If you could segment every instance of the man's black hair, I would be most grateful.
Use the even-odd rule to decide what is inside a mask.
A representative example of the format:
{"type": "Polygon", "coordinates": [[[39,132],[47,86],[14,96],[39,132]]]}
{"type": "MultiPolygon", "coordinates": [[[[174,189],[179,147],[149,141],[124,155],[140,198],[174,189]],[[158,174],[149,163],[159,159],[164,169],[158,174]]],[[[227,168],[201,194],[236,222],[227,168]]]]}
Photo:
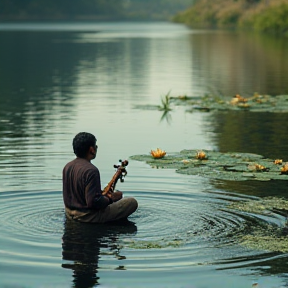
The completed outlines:
{"type": "Polygon", "coordinates": [[[76,156],[82,158],[86,157],[90,147],[92,146],[92,147],[96,145],[96,138],[93,134],[85,132],[80,132],[74,137],[73,142],[73,149],[76,156]]]}

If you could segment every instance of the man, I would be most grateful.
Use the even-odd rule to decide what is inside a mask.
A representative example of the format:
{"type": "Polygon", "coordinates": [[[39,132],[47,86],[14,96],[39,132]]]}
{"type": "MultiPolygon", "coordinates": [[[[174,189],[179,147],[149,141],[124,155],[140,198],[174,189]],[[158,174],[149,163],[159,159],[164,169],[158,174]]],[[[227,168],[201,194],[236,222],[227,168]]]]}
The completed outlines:
{"type": "Polygon", "coordinates": [[[90,162],[96,157],[97,151],[96,139],[94,135],[84,132],[80,132],[73,138],[73,150],[77,158],[67,164],[66,164],[63,170],[63,198],[65,206],[65,213],[68,218],[83,222],[99,223],[103,223],[125,219],[130,215],[135,212],[138,206],[136,199],[129,197],[123,198],[122,192],[116,191],[107,195],[102,195],[100,176],[99,169],[90,162]]]}

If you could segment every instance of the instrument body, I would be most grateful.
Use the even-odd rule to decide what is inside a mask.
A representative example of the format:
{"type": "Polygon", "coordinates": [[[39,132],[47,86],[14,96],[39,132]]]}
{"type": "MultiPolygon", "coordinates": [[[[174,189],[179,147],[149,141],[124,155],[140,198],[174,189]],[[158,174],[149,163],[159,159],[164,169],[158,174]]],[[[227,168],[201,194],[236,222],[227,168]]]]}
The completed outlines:
{"type": "Polygon", "coordinates": [[[123,160],[119,160],[120,164],[118,165],[114,165],[113,167],[117,169],[115,173],[110,181],[104,189],[102,193],[102,195],[106,195],[109,197],[110,194],[114,193],[117,182],[120,180],[120,182],[124,182],[124,178],[127,174],[126,167],[127,167],[129,162],[127,160],[121,161],[123,160]]]}

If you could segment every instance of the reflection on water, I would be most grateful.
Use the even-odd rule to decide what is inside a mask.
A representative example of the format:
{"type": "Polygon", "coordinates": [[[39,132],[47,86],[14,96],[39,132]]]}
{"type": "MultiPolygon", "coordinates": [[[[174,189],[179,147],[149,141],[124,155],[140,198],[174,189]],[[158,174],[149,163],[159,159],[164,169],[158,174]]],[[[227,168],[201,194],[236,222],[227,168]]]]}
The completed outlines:
{"type": "Polygon", "coordinates": [[[285,183],[269,183],[209,181],[196,176],[180,175],[170,170],[151,169],[144,164],[129,161],[127,180],[118,188],[124,191],[124,195],[136,197],[140,207],[130,220],[136,225],[96,228],[65,222],[61,190],[61,174],[63,166],[74,157],[70,143],[77,132],[85,130],[97,135],[99,150],[95,163],[100,170],[104,188],[113,174],[113,164],[132,155],[148,153],[152,149],[159,147],[168,153],[185,149],[214,149],[222,151],[250,152],[287,161],[286,114],[234,112],[200,113],[186,113],[180,106],[168,112],[133,109],[137,105],[159,105],[162,96],[171,90],[171,95],[202,95],[213,92],[227,95],[260,93],[277,94],[287,92],[287,39],[276,39],[264,36],[222,31],[191,31],[180,25],[164,23],[121,23],[43,24],[0,25],[0,203],[1,207],[0,284],[5,286],[42,287],[72,287],[91,287],[101,284],[113,287],[191,287],[251,287],[251,283],[262,281],[262,287],[279,287],[286,282],[287,255],[249,249],[239,245],[237,236],[248,233],[250,227],[271,224],[281,227],[285,219],[275,212],[266,217],[233,213],[225,208],[228,202],[270,195],[287,198],[285,183]]]}
{"type": "Polygon", "coordinates": [[[164,121],[164,120],[169,124],[171,124],[172,120],[172,116],[170,112],[171,111],[164,111],[162,114],[160,121],[164,121]]]}
{"type": "Polygon", "coordinates": [[[286,181],[279,181],[275,180],[273,181],[238,181],[240,182],[234,181],[212,181],[214,187],[216,187],[229,193],[233,193],[234,192],[238,193],[242,195],[247,195],[259,197],[265,197],[269,196],[282,198],[287,199],[287,185],[286,181]]]}
{"type": "Polygon", "coordinates": [[[243,33],[225,32],[212,33],[210,34],[199,34],[191,36],[192,46],[192,58],[194,66],[193,71],[197,70],[195,77],[201,84],[205,87],[210,87],[210,93],[215,93],[227,96],[231,96],[239,93],[244,96],[251,96],[255,92],[259,92],[260,94],[277,95],[288,93],[286,77],[288,62],[288,39],[282,38],[275,38],[268,35],[259,35],[243,33]]]}
{"type": "MultiPolygon", "coordinates": [[[[100,284],[99,277],[97,277],[97,271],[100,265],[99,262],[101,255],[101,249],[110,249],[105,253],[109,254],[118,259],[125,259],[125,255],[121,255],[121,249],[118,240],[118,234],[136,234],[137,228],[133,222],[129,221],[125,223],[117,223],[106,225],[93,225],[80,223],[66,219],[64,230],[62,247],[63,251],[62,254],[64,262],[61,267],[73,270],[73,287],[86,288],[92,287],[97,284],[100,284]]],[[[125,269],[124,265],[113,268],[116,269],[125,269]]]]}
{"type": "Polygon", "coordinates": [[[219,151],[224,152],[229,151],[248,152],[259,154],[272,159],[283,159],[284,162],[288,160],[287,130],[288,131],[288,113],[271,113],[267,112],[259,113],[256,112],[250,113],[243,111],[234,112],[228,111],[223,113],[224,112],[215,113],[209,117],[214,131],[214,140],[217,144],[219,151]]]}
{"type": "MultiPolygon", "coordinates": [[[[278,225],[283,221],[283,217],[274,213],[266,216],[229,211],[226,206],[229,202],[249,199],[236,194],[223,193],[220,189],[217,194],[214,187],[206,184],[198,192],[194,187],[201,188],[200,183],[196,180],[187,182],[187,177],[167,171],[153,172],[149,169],[145,174],[150,180],[144,191],[133,191],[141,205],[128,223],[113,223],[109,225],[93,225],[66,220],[61,205],[60,192],[3,192],[0,201],[1,209],[1,262],[2,284],[15,286],[15,274],[29,287],[38,287],[39,280],[46,287],[61,283],[61,287],[71,287],[70,282],[75,287],[92,287],[103,284],[113,287],[132,287],[137,283],[138,288],[162,284],[166,287],[190,284],[192,272],[196,287],[202,287],[200,283],[207,283],[207,274],[212,277],[221,272],[225,280],[237,279],[241,282],[233,287],[241,287],[252,279],[266,279],[270,274],[261,270],[263,263],[284,263],[287,259],[279,253],[267,253],[263,251],[254,251],[238,244],[239,238],[254,229],[264,227],[269,224],[278,225]],[[234,269],[248,276],[239,278],[238,273],[231,276],[225,271],[234,269]],[[181,193],[175,191],[180,188],[181,193]]],[[[218,288],[223,284],[222,277],[214,283],[218,288]]],[[[140,177],[134,180],[134,186],[144,180],[140,177]]],[[[130,193],[125,192],[129,197],[130,193]]],[[[273,283],[277,283],[276,278],[273,283]]]]}

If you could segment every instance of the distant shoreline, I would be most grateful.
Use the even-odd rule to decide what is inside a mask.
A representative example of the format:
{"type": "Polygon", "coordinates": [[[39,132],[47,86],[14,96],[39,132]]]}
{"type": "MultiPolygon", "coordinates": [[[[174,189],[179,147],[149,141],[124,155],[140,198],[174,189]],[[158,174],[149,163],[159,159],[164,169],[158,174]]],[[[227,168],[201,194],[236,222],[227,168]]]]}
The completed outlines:
{"type": "Polygon", "coordinates": [[[28,16],[30,17],[12,16],[6,17],[0,16],[0,23],[13,23],[17,22],[21,23],[30,22],[56,22],[54,21],[61,22],[93,22],[91,21],[98,22],[118,22],[120,21],[127,22],[131,21],[136,22],[151,22],[155,21],[168,22],[173,22],[170,17],[164,16],[160,17],[153,17],[149,18],[145,17],[121,17],[99,16],[86,16],[64,17],[38,17],[28,16]]]}

